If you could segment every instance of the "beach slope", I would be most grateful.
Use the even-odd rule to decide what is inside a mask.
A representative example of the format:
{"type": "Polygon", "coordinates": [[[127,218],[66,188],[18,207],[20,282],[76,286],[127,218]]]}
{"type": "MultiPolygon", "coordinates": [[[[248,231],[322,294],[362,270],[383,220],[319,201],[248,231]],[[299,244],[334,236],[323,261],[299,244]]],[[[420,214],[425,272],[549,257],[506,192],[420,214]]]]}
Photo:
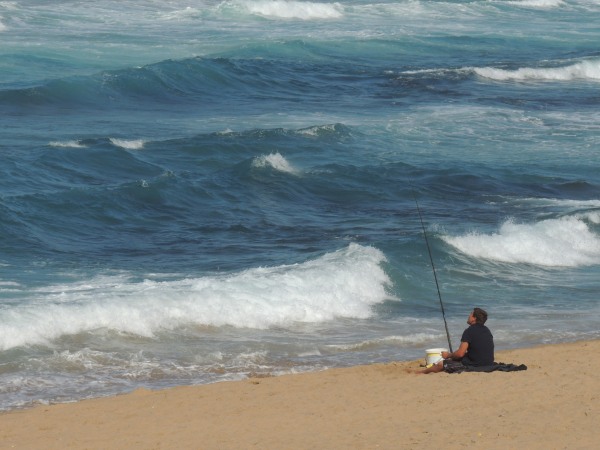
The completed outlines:
{"type": "Polygon", "coordinates": [[[415,375],[409,370],[419,368],[420,361],[378,364],[310,373],[154,391],[139,390],[130,394],[58,405],[42,406],[0,415],[0,448],[35,449],[334,449],[464,448],[590,449],[597,446],[600,417],[600,382],[598,378],[600,341],[580,342],[498,352],[497,361],[528,365],[528,371],[509,372],[415,375]]]}

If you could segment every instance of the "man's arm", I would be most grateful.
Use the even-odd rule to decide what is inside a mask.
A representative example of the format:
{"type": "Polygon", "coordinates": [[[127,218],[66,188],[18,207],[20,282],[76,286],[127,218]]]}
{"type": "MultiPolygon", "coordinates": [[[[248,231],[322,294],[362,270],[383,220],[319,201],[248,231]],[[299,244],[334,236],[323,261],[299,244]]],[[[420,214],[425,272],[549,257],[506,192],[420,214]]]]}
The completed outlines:
{"type": "Polygon", "coordinates": [[[445,359],[449,358],[455,360],[459,360],[463,358],[467,352],[469,346],[469,342],[461,342],[461,343],[458,349],[452,353],[448,352],[442,352],[442,357],[445,359]]]}

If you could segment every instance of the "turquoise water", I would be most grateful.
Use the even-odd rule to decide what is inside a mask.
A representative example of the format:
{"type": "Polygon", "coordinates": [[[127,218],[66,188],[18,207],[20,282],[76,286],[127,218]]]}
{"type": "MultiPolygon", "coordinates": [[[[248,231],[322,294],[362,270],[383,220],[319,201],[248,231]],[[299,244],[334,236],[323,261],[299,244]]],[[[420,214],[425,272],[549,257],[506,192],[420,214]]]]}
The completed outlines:
{"type": "Polygon", "coordinates": [[[0,388],[2,409],[115,394],[141,387],[156,388],[242,378],[251,374],[275,374],[424,357],[424,348],[447,346],[437,291],[415,201],[421,207],[454,347],[473,305],[485,308],[499,349],[600,337],[600,29],[596,26],[599,4],[586,0],[338,2],[270,1],[99,1],[1,1],[0,15],[0,388]]]}

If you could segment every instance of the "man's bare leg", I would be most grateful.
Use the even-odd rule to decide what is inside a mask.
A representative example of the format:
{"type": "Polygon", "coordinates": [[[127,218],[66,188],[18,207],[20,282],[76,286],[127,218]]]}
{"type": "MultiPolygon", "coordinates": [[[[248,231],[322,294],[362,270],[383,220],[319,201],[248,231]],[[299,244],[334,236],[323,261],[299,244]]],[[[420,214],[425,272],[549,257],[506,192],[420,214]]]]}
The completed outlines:
{"type": "Polygon", "coordinates": [[[421,371],[417,372],[418,373],[422,374],[437,373],[443,371],[443,360],[421,371]]]}

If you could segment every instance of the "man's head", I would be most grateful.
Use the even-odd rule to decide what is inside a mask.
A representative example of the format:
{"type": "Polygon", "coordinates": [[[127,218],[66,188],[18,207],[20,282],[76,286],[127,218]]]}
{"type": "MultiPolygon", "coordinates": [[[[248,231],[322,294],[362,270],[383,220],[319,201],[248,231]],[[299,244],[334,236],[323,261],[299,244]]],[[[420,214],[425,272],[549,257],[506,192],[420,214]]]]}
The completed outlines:
{"type": "Polygon", "coordinates": [[[480,324],[484,324],[487,320],[487,313],[485,310],[476,307],[471,314],[469,320],[470,318],[469,322],[471,325],[471,322],[480,324]]]}

